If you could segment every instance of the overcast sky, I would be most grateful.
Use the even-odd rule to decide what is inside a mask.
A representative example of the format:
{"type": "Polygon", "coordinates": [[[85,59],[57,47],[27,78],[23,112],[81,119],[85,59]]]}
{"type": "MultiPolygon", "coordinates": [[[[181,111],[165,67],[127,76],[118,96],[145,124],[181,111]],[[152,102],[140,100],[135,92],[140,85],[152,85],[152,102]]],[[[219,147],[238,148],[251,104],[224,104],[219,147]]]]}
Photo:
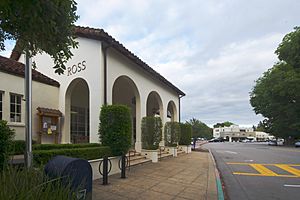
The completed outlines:
{"type": "MultiPolygon", "coordinates": [[[[262,118],[254,113],[249,103],[249,93],[254,85],[254,81],[277,61],[275,50],[285,34],[292,31],[294,27],[300,25],[300,0],[294,0],[190,0],[109,0],[77,0],[80,18],[77,23],[78,25],[102,28],[119,41],[131,51],[187,94],[182,101],[182,122],[194,117],[210,125],[220,122],[229,121],[245,126],[256,125],[262,118]]],[[[0,53],[8,56],[7,51],[0,53]]]]}

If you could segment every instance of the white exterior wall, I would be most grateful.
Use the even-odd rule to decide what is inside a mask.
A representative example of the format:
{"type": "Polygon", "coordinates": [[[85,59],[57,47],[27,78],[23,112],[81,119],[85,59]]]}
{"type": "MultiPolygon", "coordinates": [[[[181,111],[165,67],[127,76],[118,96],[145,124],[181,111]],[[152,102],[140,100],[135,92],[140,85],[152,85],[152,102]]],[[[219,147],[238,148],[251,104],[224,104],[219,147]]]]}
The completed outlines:
{"type": "Polygon", "coordinates": [[[47,54],[38,55],[32,59],[36,62],[39,71],[48,76],[56,80],[60,83],[59,100],[59,109],[63,114],[64,118],[64,122],[62,128],[64,134],[61,141],[63,143],[70,143],[70,123],[65,122],[70,121],[69,106],[70,101],[66,101],[66,94],[69,86],[72,81],[78,78],[82,78],[86,81],[89,88],[89,92],[90,120],[90,142],[92,143],[99,142],[98,132],[99,120],[100,108],[103,103],[103,70],[102,63],[103,63],[101,55],[102,55],[101,45],[100,41],[83,38],[77,38],[79,45],[78,49],[71,50],[74,55],[70,61],[66,64],[67,68],[82,62],[82,61],[86,61],[86,69],[76,73],[68,76],[68,70],[65,71],[64,75],[59,75],[55,73],[53,67],[54,65],[52,60],[47,54]]]}
{"type": "Polygon", "coordinates": [[[178,98],[178,94],[159,81],[153,78],[146,72],[141,69],[128,59],[119,53],[114,50],[109,49],[107,55],[107,72],[108,76],[107,85],[107,98],[109,104],[113,103],[112,102],[112,92],[114,83],[117,78],[121,76],[126,76],[133,80],[137,87],[140,97],[140,116],[137,115],[137,123],[136,144],[135,146],[137,151],[141,150],[141,118],[147,115],[146,111],[147,107],[147,99],[150,92],[155,91],[158,93],[162,101],[163,107],[163,112],[161,116],[163,124],[167,121],[167,107],[169,102],[172,101],[175,103],[176,109],[175,121],[179,121],[178,114],[179,103],[178,98]]]}
{"type": "MultiPolygon", "coordinates": [[[[64,75],[57,75],[52,67],[54,66],[52,59],[48,55],[44,54],[35,56],[32,60],[36,62],[38,71],[56,80],[60,83],[58,109],[63,113],[62,126],[63,136],[61,140],[62,143],[70,143],[70,123],[66,123],[70,121],[70,100],[68,97],[68,88],[72,81],[78,78],[84,79],[89,87],[90,127],[90,142],[99,142],[98,136],[98,132],[100,108],[104,103],[104,69],[103,54],[100,41],[83,38],[78,38],[76,39],[79,43],[79,48],[72,51],[74,55],[70,61],[66,64],[67,68],[82,62],[82,61],[86,61],[86,69],[73,75],[68,76],[68,70],[66,70],[64,75]]],[[[136,150],[141,151],[141,121],[142,117],[146,116],[147,102],[148,95],[153,91],[156,91],[159,95],[162,101],[163,106],[161,116],[163,124],[167,121],[167,108],[170,101],[174,102],[176,108],[174,121],[179,121],[179,104],[178,95],[175,91],[151,76],[149,73],[143,70],[138,66],[127,58],[110,47],[107,52],[107,100],[108,104],[112,104],[112,95],[114,83],[119,76],[128,76],[135,84],[140,96],[140,105],[137,104],[138,109],[136,117],[137,118],[136,137],[136,150]]],[[[22,55],[18,61],[24,61],[23,57],[22,55]]]]}
{"type": "MultiPolygon", "coordinates": [[[[10,128],[15,129],[16,134],[15,135],[16,140],[25,140],[25,101],[21,101],[21,122],[10,122],[10,93],[14,93],[16,94],[23,95],[23,99],[25,99],[24,92],[24,78],[18,76],[12,75],[6,73],[0,72],[0,90],[5,92],[1,95],[3,95],[3,120],[8,121],[10,128]]],[[[49,85],[34,81],[32,83],[32,114],[33,124],[32,128],[33,134],[33,139],[37,141],[37,134],[39,125],[38,124],[37,107],[44,107],[49,108],[58,109],[58,98],[59,88],[54,86],[49,85]]]]}

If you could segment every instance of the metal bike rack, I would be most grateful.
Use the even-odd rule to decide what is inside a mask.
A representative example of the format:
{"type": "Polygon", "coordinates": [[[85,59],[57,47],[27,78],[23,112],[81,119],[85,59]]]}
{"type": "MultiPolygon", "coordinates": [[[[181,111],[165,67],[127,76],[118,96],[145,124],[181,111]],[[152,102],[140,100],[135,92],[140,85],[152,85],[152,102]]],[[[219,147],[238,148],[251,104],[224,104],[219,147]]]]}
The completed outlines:
{"type": "Polygon", "coordinates": [[[118,164],[119,168],[121,171],[121,178],[126,178],[126,168],[128,167],[129,161],[128,157],[124,154],[124,156],[123,154],[119,160],[118,164]]]}
{"type": "Polygon", "coordinates": [[[107,158],[109,157],[103,157],[103,159],[104,160],[100,161],[99,165],[99,169],[98,169],[100,174],[101,174],[103,178],[103,182],[102,183],[103,185],[107,185],[108,183],[108,175],[110,172],[112,168],[112,164],[110,159],[107,158]],[[103,163],[103,169],[101,172],[101,167],[103,163]],[[108,162],[110,166],[108,170],[108,162]]]}

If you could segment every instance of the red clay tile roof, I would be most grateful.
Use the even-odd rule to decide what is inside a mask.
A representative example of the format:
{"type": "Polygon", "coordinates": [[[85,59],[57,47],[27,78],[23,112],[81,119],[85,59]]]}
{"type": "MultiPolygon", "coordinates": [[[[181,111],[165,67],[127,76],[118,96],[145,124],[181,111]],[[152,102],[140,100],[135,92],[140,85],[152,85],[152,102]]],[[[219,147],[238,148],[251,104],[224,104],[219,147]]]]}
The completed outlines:
{"type": "MultiPolygon", "coordinates": [[[[90,38],[88,39],[93,39],[105,42],[110,46],[114,48],[120,52],[122,54],[142,68],[144,70],[150,74],[151,76],[165,84],[175,91],[179,95],[185,96],[185,93],[178,88],[153,69],[147,64],[144,62],[138,57],[126,48],[118,41],[111,36],[102,29],[98,29],[87,27],[76,26],[75,29],[75,35],[79,37],[90,38]]],[[[14,49],[11,54],[10,58],[16,60],[18,60],[21,54],[14,47],[14,49]]]]}
{"type": "Polygon", "coordinates": [[[39,107],[36,109],[38,110],[40,114],[45,115],[60,116],[61,118],[62,114],[60,111],[58,111],[60,110],[47,108],[39,107]]]}
{"type": "MultiPolygon", "coordinates": [[[[25,74],[25,65],[21,63],[11,59],[1,56],[0,57],[0,71],[10,74],[18,76],[24,78],[25,74]]],[[[33,69],[32,72],[32,80],[50,85],[58,87],[61,85],[56,81],[33,69]]]]}

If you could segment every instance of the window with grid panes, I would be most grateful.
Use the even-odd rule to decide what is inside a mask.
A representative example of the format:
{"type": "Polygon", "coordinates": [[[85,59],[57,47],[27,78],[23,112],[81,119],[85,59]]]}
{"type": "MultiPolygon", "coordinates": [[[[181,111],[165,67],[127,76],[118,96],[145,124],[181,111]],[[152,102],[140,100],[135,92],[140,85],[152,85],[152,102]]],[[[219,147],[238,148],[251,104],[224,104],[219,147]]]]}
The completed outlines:
{"type": "Polygon", "coordinates": [[[4,119],[3,118],[3,94],[0,90],[0,120],[4,119]]]}
{"type": "Polygon", "coordinates": [[[13,122],[21,122],[21,104],[22,96],[20,95],[14,94],[10,94],[10,121],[13,122]]]}

